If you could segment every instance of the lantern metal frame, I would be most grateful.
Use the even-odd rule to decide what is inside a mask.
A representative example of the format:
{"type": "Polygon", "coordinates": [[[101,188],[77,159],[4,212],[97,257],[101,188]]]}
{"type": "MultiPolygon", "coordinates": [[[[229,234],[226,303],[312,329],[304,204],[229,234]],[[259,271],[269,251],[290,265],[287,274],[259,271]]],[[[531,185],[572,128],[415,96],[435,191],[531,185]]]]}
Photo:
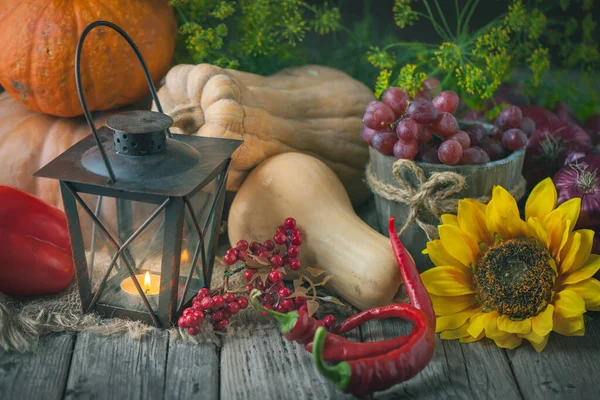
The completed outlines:
{"type": "MultiPolygon", "coordinates": [[[[119,180],[111,162],[118,161],[118,151],[108,153],[106,149],[112,142],[112,130],[104,126],[96,129],[84,95],[80,73],[81,56],[84,40],[93,29],[101,26],[113,29],[123,37],[134,51],[141,65],[158,112],[169,119],[164,114],[147,66],[139,49],[129,35],[115,24],[107,21],[96,21],[87,26],[82,33],[77,46],[75,58],[75,77],[79,96],[83,111],[92,133],[36,172],[34,176],[59,180],[70,234],[80,296],[84,312],[96,311],[108,317],[122,317],[140,320],[162,327],[169,325],[183,310],[187,303],[186,299],[195,271],[203,287],[210,286],[218,235],[224,204],[225,190],[232,154],[242,142],[237,140],[179,135],[174,135],[166,128],[167,141],[178,146],[188,146],[198,152],[201,162],[193,163],[176,175],[119,180]],[[157,311],[153,309],[136,277],[134,261],[128,253],[129,245],[164,211],[163,243],[157,311]],[[119,258],[126,267],[118,276],[130,276],[148,313],[139,311],[98,303],[114,268],[119,268],[119,258]],[[98,288],[92,292],[90,272],[94,265],[95,243],[97,228],[116,250],[98,288]],[[186,212],[190,215],[198,240],[179,301],[181,281],[180,268],[184,220],[186,212]],[[199,191],[213,181],[217,187],[203,226],[199,222],[191,200],[199,191]],[[118,237],[113,236],[98,217],[104,197],[115,197],[118,226],[118,237]],[[133,229],[131,201],[154,204],[158,206],[137,229],[133,229]],[[78,209],[78,205],[93,222],[90,256],[87,260],[78,209]],[[98,172],[85,165],[83,157],[96,148],[99,152],[107,175],[98,172]],[[79,193],[97,195],[98,199],[93,211],[82,198],[79,193]],[[210,237],[208,248],[205,248],[205,238],[210,237]],[[202,270],[197,269],[199,259],[202,263],[202,270]]],[[[144,125],[144,117],[149,111],[130,115],[130,121],[144,125]]],[[[142,169],[148,157],[135,157],[142,169]]]]}

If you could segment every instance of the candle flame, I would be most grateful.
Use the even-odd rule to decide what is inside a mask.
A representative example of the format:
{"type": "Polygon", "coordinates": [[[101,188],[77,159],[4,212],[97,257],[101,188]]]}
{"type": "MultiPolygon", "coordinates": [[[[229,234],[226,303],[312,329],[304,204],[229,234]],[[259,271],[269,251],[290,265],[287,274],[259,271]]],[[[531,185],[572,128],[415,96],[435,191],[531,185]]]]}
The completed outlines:
{"type": "Polygon", "coordinates": [[[184,249],[181,254],[181,262],[184,263],[188,261],[189,259],[189,254],[187,249],[184,249]]]}
{"type": "Polygon", "coordinates": [[[151,277],[149,273],[149,271],[148,270],[145,274],[144,281],[144,291],[148,293],[151,287],[151,277]]]}

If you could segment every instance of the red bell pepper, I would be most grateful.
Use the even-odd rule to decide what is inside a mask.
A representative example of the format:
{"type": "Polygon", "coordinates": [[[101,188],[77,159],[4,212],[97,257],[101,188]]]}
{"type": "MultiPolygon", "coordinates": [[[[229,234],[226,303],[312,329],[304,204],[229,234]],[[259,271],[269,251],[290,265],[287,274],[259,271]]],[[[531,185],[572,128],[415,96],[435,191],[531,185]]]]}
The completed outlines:
{"type": "Polygon", "coordinates": [[[64,212],[29,194],[8,186],[0,186],[0,292],[11,296],[38,295],[60,292],[70,285],[74,273],[74,268],[67,222],[64,212]]]}

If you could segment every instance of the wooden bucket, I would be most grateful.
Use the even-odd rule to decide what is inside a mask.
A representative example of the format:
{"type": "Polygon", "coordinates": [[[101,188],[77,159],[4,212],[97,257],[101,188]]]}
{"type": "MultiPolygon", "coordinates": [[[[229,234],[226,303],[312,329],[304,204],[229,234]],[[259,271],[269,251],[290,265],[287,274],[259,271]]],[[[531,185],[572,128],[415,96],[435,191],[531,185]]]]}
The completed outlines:
{"type": "MultiPolygon", "coordinates": [[[[466,180],[466,187],[458,194],[451,197],[456,198],[477,198],[491,195],[493,186],[500,185],[511,191],[523,181],[521,175],[525,152],[525,148],[513,153],[506,158],[481,165],[461,166],[452,166],[441,164],[433,164],[418,162],[414,163],[425,172],[426,180],[433,172],[455,172],[464,176],[466,180]]],[[[419,271],[424,271],[434,266],[427,255],[423,255],[422,251],[426,248],[427,238],[426,233],[415,223],[411,223],[400,238],[416,262],[419,271]]],[[[395,216],[397,231],[401,229],[408,217],[410,209],[406,204],[387,200],[375,193],[375,200],[380,232],[388,235],[387,227],[390,216],[395,216]]],[[[371,172],[380,182],[399,188],[400,186],[392,172],[392,166],[397,159],[392,156],[387,156],[370,147],[370,154],[371,172]]],[[[401,176],[417,188],[419,183],[415,176],[404,171],[401,176]]],[[[433,216],[420,218],[425,222],[437,226],[441,222],[433,216]]]]}

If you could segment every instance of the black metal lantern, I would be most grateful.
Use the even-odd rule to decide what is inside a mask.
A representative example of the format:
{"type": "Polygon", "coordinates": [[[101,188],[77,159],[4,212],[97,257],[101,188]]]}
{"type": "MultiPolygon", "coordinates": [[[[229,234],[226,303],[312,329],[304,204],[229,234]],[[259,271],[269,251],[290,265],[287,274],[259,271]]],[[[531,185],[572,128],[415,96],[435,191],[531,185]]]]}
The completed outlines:
{"type": "Polygon", "coordinates": [[[210,285],[214,256],[222,215],[226,182],[232,154],[242,142],[233,140],[170,134],[172,119],[164,114],[146,65],[137,46],[121,28],[110,22],[98,21],[86,26],[79,40],[76,52],[75,75],[80,101],[92,133],[38,171],[35,176],[59,180],[69,228],[81,302],[85,312],[95,311],[107,316],[136,319],[166,327],[177,317],[199,289],[210,285]],[[111,116],[103,127],[96,129],[86,103],[80,79],[80,61],[83,42],[90,31],[100,25],[116,30],[134,50],[142,66],[158,111],[130,111],[111,116]]]}

